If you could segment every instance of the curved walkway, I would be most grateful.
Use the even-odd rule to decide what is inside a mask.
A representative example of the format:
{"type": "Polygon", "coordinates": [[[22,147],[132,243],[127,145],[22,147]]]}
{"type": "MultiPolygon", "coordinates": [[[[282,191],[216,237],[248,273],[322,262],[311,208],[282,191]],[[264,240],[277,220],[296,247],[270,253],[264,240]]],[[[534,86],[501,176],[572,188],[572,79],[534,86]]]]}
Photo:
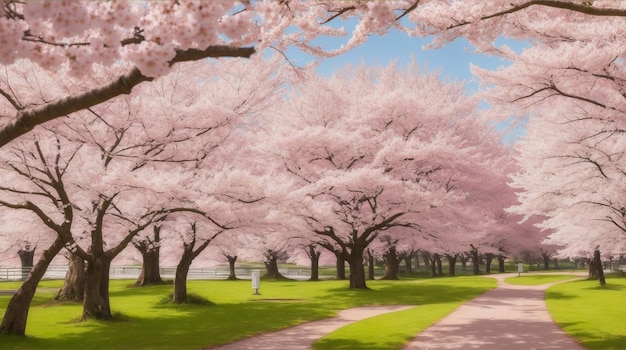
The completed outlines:
{"type": "Polygon", "coordinates": [[[403,310],[414,307],[414,305],[404,306],[391,305],[387,306],[374,306],[360,307],[344,310],[339,312],[338,317],[310,322],[275,332],[269,333],[221,346],[208,349],[231,350],[244,350],[248,349],[261,350],[270,350],[275,349],[288,350],[311,349],[312,344],[325,335],[348,324],[370,317],[390,312],[403,310]]]}
{"type": "Polygon", "coordinates": [[[584,348],[562,331],[553,321],[547,310],[544,298],[544,292],[550,286],[560,282],[531,286],[512,285],[504,283],[505,278],[518,275],[514,273],[488,276],[498,278],[498,287],[483,294],[469,301],[447,316],[421,333],[404,348],[406,350],[462,349],[501,350],[545,350],[549,349],[576,350],[584,348]]]}
{"type": "MultiPolygon", "coordinates": [[[[560,282],[532,286],[510,285],[504,282],[505,278],[518,275],[516,273],[487,275],[498,280],[498,287],[467,302],[451,313],[419,334],[403,350],[477,349],[486,350],[581,350],[585,349],[562,331],[553,321],[547,311],[544,298],[544,292],[548,287],[560,282]]],[[[415,306],[373,306],[356,308],[340,311],[338,317],[310,322],[275,332],[249,338],[229,344],[207,349],[218,350],[271,350],[275,349],[286,350],[311,349],[312,344],[325,335],[351,323],[388,312],[404,310],[415,306]]]]}

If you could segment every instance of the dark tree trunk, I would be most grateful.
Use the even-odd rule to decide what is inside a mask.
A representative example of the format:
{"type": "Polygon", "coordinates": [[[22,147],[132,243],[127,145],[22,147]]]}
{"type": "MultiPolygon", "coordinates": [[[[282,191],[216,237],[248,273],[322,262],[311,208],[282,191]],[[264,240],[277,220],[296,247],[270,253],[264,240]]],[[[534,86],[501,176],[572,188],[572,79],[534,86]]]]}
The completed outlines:
{"type": "Polygon", "coordinates": [[[422,259],[423,259],[426,270],[431,272],[431,277],[434,273],[434,271],[431,267],[430,261],[431,255],[428,251],[422,251],[422,259]]]}
{"type": "Polygon", "coordinates": [[[98,255],[93,255],[90,261],[87,262],[85,278],[85,290],[83,302],[83,309],[82,320],[91,319],[107,320],[112,318],[108,291],[109,283],[109,275],[110,261],[98,255]]]}
{"type": "Polygon", "coordinates": [[[185,249],[176,269],[174,284],[174,290],[172,299],[172,303],[179,304],[187,303],[187,278],[191,263],[193,262],[193,251],[185,249]]]}
{"type": "Polygon", "coordinates": [[[598,277],[597,273],[596,262],[594,257],[593,257],[589,259],[588,265],[589,270],[588,277],[590,279],[597,279],[598,277]]]}
{"type": "Polygon", "coordinates": [[[485,264],[485,270],[487,274],[491,273],[491,265],[495,255],[491,253],[486,253],[485,256],[486,263],[485,264]]]}
{"type": "Polygon", "coordinates": [[[480,273],[480,265],[479,267],[480,261],[480,257],[477,247],[476,249],[473,245],[471,246],[470,255],[473,267],[473,274],[475,275],[479,275],[480,273]]]}
{"type": "Polygon", "coordinates": [[[363,262],[364,258],[364,248],[355,246],[353,247],[348,261],[350,268],[350,289],[367,289],[365,277],[364,266],[363,262]]]}
{"type": "Polygon", "coordinates": [[[501,255],[499,255],[497,256],[498,264],[498,272],[501,273],[505,273],[505,256],[501,255]]]}
{"type": "Polygon", "coordinates": [[[594,252],[594,257],[593,259],[596,271],[596,275],[599,281],[599,284],[603,286],[604,284],[605,286],[606,282],[604,274],[603,267],[601,259],[601,255],[599,250],[597,247],[594,252]]]}
{"type": "Polygon", "coordinates": [[[15,335],[24,336],[29,309],[38,284],[48,267],[53,258],[58,254],[65,244],[64,240],[58,237],[46,251],[45,249],[39,260],[23,283],[10,300],[5,311],[0,327],[0,334],[5,335],[15,335]]]}
{"type": "Polygon", "coordinates": [[[431,254],[429,260],[430,272],[430,276],[433,277],[438,276],[438,272],[437,263],[438,254],[436,252],[435,254],[431,254]]]}
{"type": "Polygon", "coordinates": [[[23,249],[19,249],[18,252],[21,261],[22,275],[22,280],[25,280],[28,276],[33,268],[34,264],[34,257],[36,246],[31,249],[30,245],[26,245],[23,249]]]}
{"type": "Polygon", "coordinates": [[[310,259],[311,263],[311,275],[309,280],[312,281],[319,281],[319,257],[320,259],[321,252],[317,250],[316,249],[314,244],[311,244],[307,247],[306,252],[307,254],[310,259]]]}
{"type": "Polygon", "coordinates": [[[69,253],[68,260],[68,270],[65,277],[64,284],[55,297],[54,300],[71,301],[82,301],[84,296],[85,286],[85,260],[73,253],[69,253]]]}
{"type": "Polygon", "coordinates": [[[413,273],[412,263],[413,257],[415,253],[416,252],[412,251],[409,253],[405,255],[403,260],[404,260],[406,272],[408,275],[412,275],[413,273]]]}
{"type": "Polygon", "coordinates": [[[442,268],[442,264],[441,257],[439,254],[435,254],[435,260],[437,268],[437,272],[439,276],[443,275],[442,268]]]}
{"type": "Polygon", "coordinates": [[[188,303],[187,288],[186,283],[190,266],[195,258],[203,251],[204,251],[211,241],[221,233],[215,234],[212,238],[204,240],[196,249],[197,236],[196,225],[195,222],[191,224],[191,230],[193,235],[192,241],[189,243],[183,242],[183,253],[176,269],[172,302],[176,304],[188,303]]]}
{"type": "Polygon", "coordinates": [[[465,254],[461,254],[459,257],[459,259],[461,262],[461,267],[463,272],[467,272],[467,263],[469,260],[469,256],[465,254]]]}
{"type": "Polygon", "coordinates": [[[446,256],[448,263],[449,266],[448,273],[449,276],[455,276],[455,268],[456,262],[458,255],[453,255],[447,254],[444,256],[446,256]]]}
{"type": "Polygon", "coordinates": [[[153,229],[154,236],[154,240],[144,239],[134,244],[134,246],[138,249],[142,256],[142,268],[139,276],[134,286],[142,286],[158,284],[163,284],[163,281],[160,275],[160,225],[155,225],[153,229]]]}
{"type": "Polygon", "coordinates": [[[264,262],[266,270],[265,278],[286,279],[279,271],[278,266],[277,259],[278,261],[278,256],[277,252],[272,251],[268,251],[266,257],[266,261],[264,262]]]}
{"type": "Polygon", "coordinates": [[[232,256],[227,254],[225,255],[228,261],[229,265],[229,275],[227,279],[230,280],[236,280],[238,279],[236,275],[235,264],[238,258],[236,255],[232,256]]]}
{"type": "Polygon", "coordinates": [[[374,267],[375,261],[374,256],[368,248],[367,255],[368,253],[368,279],[371,280],[375,280],[375,271],[374,267]]]}
{"type": "Polygon", "coordinates": [[[160,272],[160,249],[158,247],[142,252],[142,268],[139,276],[134,286],[145,286],[149,285],[162,284],[164,283],[161,277],[160,272]]]}
{"type": "Polygon", "coordinates": [[[382,279],[387,280],[397,280],[398,278],[399,262],[396,247],[392,245],[387,251],[384,255],[385,264],[384,269],[384,275],[382,279]]]}
{"type": "Polygon", "coordinates": [[[414,255],[415,259],[415,266],[416,270],[419,270],[420,266],[419,256],[419,252],[420,251],[416,250],[413,255],[414,255]]]}
{"type": "Polygon", "coordinates": [[[334,251],[334,252],[336,259],[336,279],[339,280],[347,280],[346,276],[345,261],[341,252],[342,251],[334,251]]]}
{"type": "Polygon", "coordinates": [[[541,254],[543,262],[543,266],[544,270],[549,270],[550,268],[550,255],[545,253],[543,253],[541,254]]]}

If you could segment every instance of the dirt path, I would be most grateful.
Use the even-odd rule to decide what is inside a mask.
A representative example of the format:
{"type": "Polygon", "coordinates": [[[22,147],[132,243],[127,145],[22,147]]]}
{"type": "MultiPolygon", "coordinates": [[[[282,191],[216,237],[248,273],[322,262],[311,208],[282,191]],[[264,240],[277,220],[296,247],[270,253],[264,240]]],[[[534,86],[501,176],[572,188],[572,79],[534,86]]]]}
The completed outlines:
{"type": "Polygon", "coordinates": [[[584,349],[577,342],[566,335],[553,321],[547,311],[544,298],[544,291],[554,283],[535,286],[526,286],[510,285],[503,282],[505,278],[518,275],[514,273],[489,276],[498,278],[498,287],[466,303],[444,318],[421,333],[404,348],[406,350],[462,349],[499,350],[545,350],[552,349],[573,350],[584,349]]]}
{"type": "Polygon", "coordinates": [[[292,327],[283,330],[246,339],[233,343],[213,348],[207,348],[214,350],[244,350],[248,349],[261,350],[279,349],[282,350],[306,350],[310,349],[313,343],[325,335],[348,324],[370,317],[390,312],[404,310],[415,306],[401,306],[393,305],[391,306],[375,306],[361,307],[340,311],[338,317],[323,320],[315,321],[292,327]]]}

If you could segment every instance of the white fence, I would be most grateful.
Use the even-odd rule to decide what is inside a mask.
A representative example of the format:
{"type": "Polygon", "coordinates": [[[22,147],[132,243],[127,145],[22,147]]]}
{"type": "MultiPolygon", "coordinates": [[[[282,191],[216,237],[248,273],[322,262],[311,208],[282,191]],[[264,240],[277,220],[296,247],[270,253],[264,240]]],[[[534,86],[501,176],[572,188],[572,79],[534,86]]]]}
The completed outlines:
{"type": "MultiPolygon", "coordinates": [[[[229,268],[218,267],[216,268],[190,268],[188,275],[188,279],[226,279],[229,275],[229,268]]],[[[136,279],[139,275],[141,268],[140,266],[111,266],[110,273],[111,278],[120,279],[128,278],[129,279],[136,279]]],[[[0,281],[15,281],[24,279],[28,274],[30,270],[19,268],[0,268],[0,281]]],[[[278,270],[286,277],[293,279],[306,279],[310,278],[310,269],[302,268],[282,268],[278,270]]],[[[43,277],[45,279],[62,279],[65,277],[68,267],[61,265],[50,265],[43,277]]],[[[244,279],[250,279],[252,271],[259,270],[259,268],[244,268],[235,268],[236,277],[244,279]]],[[[174,279],[176,267],[160,267],[161,277],[165,279],[174,279]]]]}

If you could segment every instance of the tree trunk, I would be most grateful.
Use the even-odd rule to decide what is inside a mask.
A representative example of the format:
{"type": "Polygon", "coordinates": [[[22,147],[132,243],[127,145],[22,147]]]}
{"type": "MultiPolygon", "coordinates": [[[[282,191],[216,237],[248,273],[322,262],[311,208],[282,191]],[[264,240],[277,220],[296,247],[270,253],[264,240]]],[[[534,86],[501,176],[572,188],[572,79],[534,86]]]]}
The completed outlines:
{"type": "Polygon", "coordinates": [[[384,271],[384,275],[382,279],[387,280],[398,280],[398,272],[399,262],[397,254],[396,247],[392,245],[387,251],[384,256],[385,262],[384,271]]]}
{"type": "Polygon", "coordinates": [[[266,257],[268,259],[264,262],[266,270],[266,273],[264,277],[268,278],[281,279],[286,279],[279,271],[278,267],[277,258],[278,258],[276,252],[272,252],[270,251],[266,257]]]}
{"type": "Polygon", "coordinates": [[[486,261],[485,265],[485,269],[487,274],[491,273],[491,265],[493,260],[495,256],[491,253],[487,253],[485,256],[486,261]]]}
{"type": "Polygon", "coordinates": [[[597,247],[594,252],[594,263],[596,270],[596,274],[599,281],[599,284],[603,286],[604,285],[606,284],[605,275],[604,277],[603,267],[601,259],[601,255],[599,250],[597,247]]]}
{"type": "Polygon", "coordinates": [[[334,252],[336,259],[336,279],[339,280],[345,280],[346,278],[345,260],[341,252],[342,251],[334,251],[334,252]]]}
{"type": "Polygon", "coordinates": [[[110,262],[104,259],[95,255],[87,263],[85,278],[85,290],[83,304],[83,309],[82,320],[91,319],[107,320],[112,318],[109,300],[108,286],[109,278],[109,272],[110,262]]]}
{"type": "Polygon", "coordinates": [[[28,276],[33,268],[34,264],[34,260],[35,248],[30,249],[30,245],[26,245],[23,249],[19,249],[18,252],[21,261],[22,273],[22,280],[25,280],[28,276]]]}
{"type": "Polygon", "coordinates": [[[58,236],[50,247],[42,253],[42,255],[37,263],[33,268],[28,276],[10,300],[5,311],[0,327],[0,334],[5,335],[15,335],[24,336],[29,309],[38,284],[46,271],[51,261],[60,251],[63,248],[65,241],[58,236]]]}
{"type": "Polygon", "coordinates": [[[440,254],[436,253],[435,256],[435,261],[437,269],[437,272],[438,276],[442,276],[443,275],[442,268],[442,263],[440,254]]]}
{"type": "Polygon", "coordinates": [[[408,275],[412,275],[413,274],[413,270],[412,265],[413,256],[415,253],[416,252],[412,251],[405,256],[404,259],[406,272],[408,275]]]}
{"type": "Polygon", "coordinates": [[[478,275],[480,274],[480,270],[479,266],[480,262],[480,258],[479,254],[478,249],[473,246],[471,246],[470,255],[472,261],[473,269],[473,273],[474,275],[478,275]]]}
{"type": "Polygon", "coordinates": [[[375,261],[374,256],[368,248],[368,279],[371,280],[375,280],[375,261]]]}
{"type": "Polygon", "coordinates": [[[550,268],[549,264],[550,262],[550,258],[549,254],[542,253],[541,255],[542,257],[544,270],[549,270],[550,268]]]}
{"type": "Polygon", "coordinates": [[[413,255],[414,255],[415,259],[415,266],[416,270],[419,270],[420,266],[419,257],[419,251],[416,250],[413,255]]]}
{"type": "Polygon", "coordinates": [[[160,226],[155,225],[153,229],[154,237],[153,235],[153,240],[146,238],[134,244],[135,248],[142,254],[142,266],[140,274],[134,286],[142,286],[158,284],[163,284],[163,281],[160,275],[160,226]]]}
{"type": "Polygon", "coordinates": [[[229,265],[229,275],[227,279],[230,280],[237,280],[238,278],[236,276],[235,264],[238,258],[235,254],[234,256],[229,255],[225,255],[228,261],[229,265]]]}
{"type": "Polygon", "coordinates": [[[431,270],[430,259],[430,253],[427,251],[423,251],[422,254],[422,258],[424,262],[425,267],[427,271],[431,271],[431,277],[434,272],[434,270],[431,270]]]}
{"type": "Polygon", "coordinates": [[[68,262],[68,270],[65,277],[64,284],[55,297],[54,300],[73,301],[82,301],[84,296],[85,286],[85,260],[73,253],[69,253],[68,262]]]}
{"type": "Polygon", "coordinates": [[[596,262],[594,257],[593,257],[589,259],[588,265],[589,271],[588,275],[588,279],[597,279],[598,277],[597,273],[596,262]]]}
{"type": "Polygon", "coordinates": [[[174,289],[172,301],[175,304],[180,304],[187,303],[187,285],[186,285],[189,269],[192,262],[193,261],[192,252],[185,250],[182,257],[177,266],[175,276],[174,285],[174,289]]]}
{"type": "Polygon", "coordinates": [[[436,256],[436,254],[431,254],[429,257],[429,263],[426,265],[430,266],[430,276],[432,277],[436,277],[437,275],[436,256]]]}
{"type": "Polygon", "coordinates": [[[367,289],[365,277],[364,264],[363,262],[364,258],[364,247],[361,247],[355,244],[355,245],[351,250],[348,261],[350,268],[350,289],[367,289]]]}
{"type": "Polygon", "coordinates": [[[456,262],[458,255],[453,255],[447,254],[444,256],[446,256],[448,263],[449,266],[448,273],[449,276],[455,276],[455,268],[456,262]]]}
{"type": "Polygon", "coordinates": [[[469,256],[465,254],[461,254],[459,257],[459,259],[461,262],[461,267],[463,272],[467,272],[467,263],[469,259],[469,256]]]}
{"type": "Polygon", "coordinates": [[[505,273],[505,258],[503,255],[499,255],[497,256],[498,264],[498,272],[501,273],[505,273]]]}
{"type": "Polygon", "coordinates": [[[554,258],[553,261],[553,267],[555,270],[559,270],[559,262],[558,258],[554,258]]]}
{"type": "Polygon", "coordinates": [[[309,280],[312,281],[319,281],[319,260],[321,253],[322,252],[315,250],[315,245],[311,244],[308,246],[307,255],[309,256],[311,263],[311,275],[309,280]]]}

